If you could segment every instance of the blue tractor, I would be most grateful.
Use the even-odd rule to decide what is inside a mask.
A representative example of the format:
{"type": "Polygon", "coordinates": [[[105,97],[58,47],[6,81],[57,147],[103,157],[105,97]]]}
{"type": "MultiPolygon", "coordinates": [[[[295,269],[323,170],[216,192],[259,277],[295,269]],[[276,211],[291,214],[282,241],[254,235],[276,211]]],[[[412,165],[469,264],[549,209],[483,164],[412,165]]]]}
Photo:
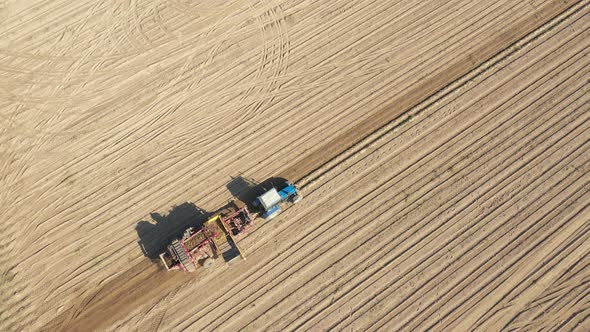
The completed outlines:
{"type": "Polygon", "coordinates": [[[274,187],[258,197],[254,200],[253,205],[261,209],[261,216],[266,219],[272,219],[280,213],[281,209],[281,203],[288,202],[295,204],[301,200],[301,196],[298,192],[297,188],[292,184],[286,181],[286,186],[280,190],[278,190],[274,187]]]}

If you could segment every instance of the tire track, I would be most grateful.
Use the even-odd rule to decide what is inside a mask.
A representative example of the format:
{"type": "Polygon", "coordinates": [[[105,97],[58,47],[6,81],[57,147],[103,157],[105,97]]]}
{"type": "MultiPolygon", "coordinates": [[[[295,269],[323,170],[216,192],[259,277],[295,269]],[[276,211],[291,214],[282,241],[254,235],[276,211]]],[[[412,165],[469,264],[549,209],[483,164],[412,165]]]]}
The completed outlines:
{"type": "MultiPolygon", "coordinates": [[[[157,137],[165,134],[166,129],[171,129],[176,124],[168,122],[172,114],[178,115],[177,110],[170,108],[160,113],[154,118],[146,119],[134,126],[138,128],[145,123],[152,128],[163,120],[167,121],[163,124],[161,131],[147,134],[136,135],[128,132],[117,134],[116,139],[103,144],[104,152],[117,155],[113,158],[108,158],[102,165],[109,167],[125,157],[124,153],[130,151],[135,147],[139,146],[143,143],[152,141],[157,137]],[[132,144],[127,145],[124,150],[120,150],[120,146],[131,139],[133,140],[132,144]]],[[[88,223],[93,219],[103,219],[113,215],[116,211],[108,211],[116,204],[126,201],[130,197],[134,198],[129,203],[125,203],[122,207],[115,210],[122,211],[132,205],[146,198],[145,204],[150,204],[158,199],[147,193],[141,193],[141,195],[136,195],[142,188],[139,183],[126,192],[120,190],[110,197],[116,198],[112,202],[102,199],[99,201],[101,205],[97,204],[93,206],[99,208],[87,215],[82,221],[75,224],[66,224],[60,229],[54,232],[68,230],[69,233],[78,225],[84,225],[88,223]]],[[[191,160],[183,156],[178,158],[169,156],[161,168],[161,174],[160,178],[164,177],[172,172],[186,170],[190,165],[191,160]],[[183,165],[174,165],[180,162],[181,160],[183,165]]],[[[62,218],[66,220],[72,219],[77,215],[75,212],[67,210],[67,206],[62,205],[58,208],[64,212],[57,214],[46,222],[52,222],[62,218]]],[[[86,174],[92,174],[97,166],[91,166],[86,154],[80,154],[80,160],[84,160],[85,164],[83,170],[86,174]]],[[[86,198],[97,198],[104,189],[109,188],[109,184],[105,184],[102,188],[94,188],[86,198]]],[[[156,186],[162,189],[169,188],[179,181],[185,181],[188,176],[183,176],[181,180],[177,179],[163,184],[157,184],[156,186]]],[[[176,189],[165,195],[167,199],[174,196],[177,197],[183,189],[176,189]]],[[[263,85],[257,89],[261,88],[265,89],[272,84],[276,84],[277,78],[265,81],[263,85]]],[[[125,246],[125,235],[118,236],[116,246],[125,246]]],[[[102,232],[105,226],[90,224],[85,229],[95,228],[96,231],[102,232]]],[[[142,171],[142,167],[134,167],[132,172],[128,175],[137,174],[142,171]]],[[[111,135],[117,130],[115,128],[104,133],[104,137],[111,135]]],[[[126,216],[132,215],[132,212],[124,212],[126,216]]],[[[126,226],[122,225],[115,228],[122,229],[126,226]]],[[[67,200],[62,200],[63,203],[68,204],[67,200]]],[[[263,169],[259,166],[253,166],[258,169],[263,169]]],[[[46,198],[51,198],[51,195],[47,195],[46,198]]],[[[57,117],[52,120],[57,122],[57,117]]],[[[177,64],[182,68],[183,64],[177,64]]],[[[121,128],[127,124],[121,124],[121,128]]],[[[170,93],[175,92],[169,89],[170,93]]],[[[110,180],[111,184],[116,183],[110,180]]],[[[85,202],[81,200],[78,202],[85,202]]]]}

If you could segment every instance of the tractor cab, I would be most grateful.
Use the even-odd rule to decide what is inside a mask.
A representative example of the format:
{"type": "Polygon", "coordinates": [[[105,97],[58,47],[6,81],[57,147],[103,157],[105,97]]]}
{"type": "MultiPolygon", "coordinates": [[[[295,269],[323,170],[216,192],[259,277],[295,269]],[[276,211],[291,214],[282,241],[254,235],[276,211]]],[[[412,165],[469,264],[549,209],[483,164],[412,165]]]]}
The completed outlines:
{"type": "Polygon", "coordinates": [[[261,216],[266,219],[271,219],[278,215],[282,211],[281,204],[284,202],[289,202],[294,204],[300,201],[301,197],[298,192],[297,188],[292,183],[287,183],[286,186],[279,191],[274,187],[256,198],[253,203],[253,205],[261,209],[261,216]]]}

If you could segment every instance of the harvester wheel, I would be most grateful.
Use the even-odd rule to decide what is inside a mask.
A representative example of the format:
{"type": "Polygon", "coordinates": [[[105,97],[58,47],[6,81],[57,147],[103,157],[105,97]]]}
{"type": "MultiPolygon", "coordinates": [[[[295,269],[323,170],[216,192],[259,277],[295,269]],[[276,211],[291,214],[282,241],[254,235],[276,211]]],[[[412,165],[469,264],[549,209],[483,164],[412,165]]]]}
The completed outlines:
{"type": "Polygon", "coordinates": [[[206,258],[203,262],[202,264],[204,268],[209,269],[213,268],[215,264],[215,261],[211,258],[206,258]]]}

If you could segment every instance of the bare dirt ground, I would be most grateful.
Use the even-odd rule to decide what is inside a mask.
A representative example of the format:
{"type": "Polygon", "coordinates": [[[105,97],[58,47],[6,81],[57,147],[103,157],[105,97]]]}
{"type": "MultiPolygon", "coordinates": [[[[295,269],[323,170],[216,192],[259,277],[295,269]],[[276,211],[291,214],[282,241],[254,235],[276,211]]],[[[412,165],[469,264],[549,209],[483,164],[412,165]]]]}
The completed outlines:
{"type": "Polygon", "coordinates": [[[0,201],[2,209],[0,251],[0,330],[165,330],[438,330],[590,330],[590,93],[590,1],[304,1],[113,1],[8,1],[0,1],[0,201]],[[249,259],[230,266],[219,264],[213,272],[167,273],[150,260],[178,230],[244,192],[240,179],[265,179],[276,174],[296,181],[306,198],[271,222],[263,223],[240,243],[249,259]]]}

